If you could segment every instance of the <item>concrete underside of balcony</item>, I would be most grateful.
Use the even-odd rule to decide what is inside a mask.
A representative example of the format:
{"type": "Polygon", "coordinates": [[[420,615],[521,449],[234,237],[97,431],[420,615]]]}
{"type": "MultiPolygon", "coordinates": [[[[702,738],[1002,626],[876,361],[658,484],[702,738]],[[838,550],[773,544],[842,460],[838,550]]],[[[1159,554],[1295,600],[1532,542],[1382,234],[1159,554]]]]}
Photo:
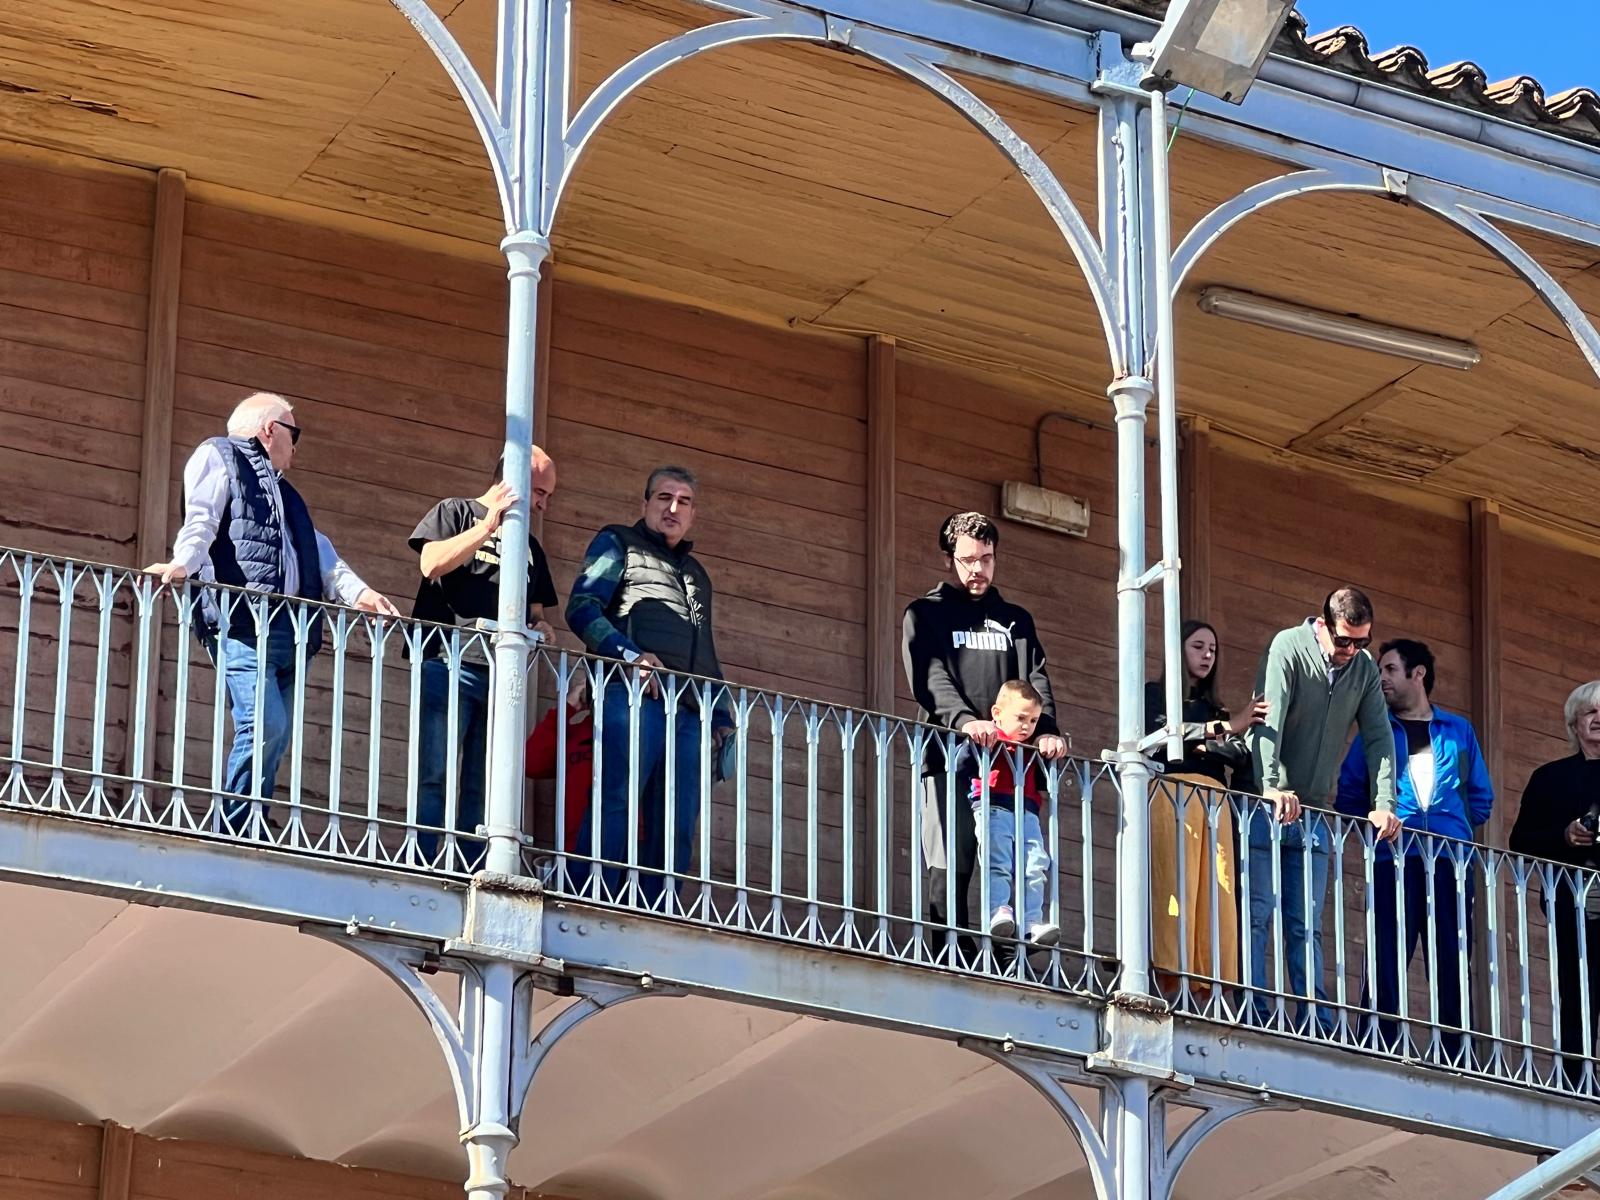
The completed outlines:
{"type": "MultiPolygon", "coordinates": [[[[802,986],[758,985],[773,954],[803,964],[829,954],[632,918],[605,924],[628,932],[601,939],[593,913],[572,907],[546,915],[546,952],[563,954],[573,973],[621,967],[620,954],[661,981],[711,977],[719,953],[743,963],[759,1005],[714,997],[709,986],[623,1005],[583,1024],[551,1052],[534,1083],[511,1173],[522,1185],[580,1197],[818,1197],[905,1194],[953,1198],[1093,1195],[1083,1157],[1061,1120],[1021,1077],[958,1044],[947,1030],[919,1037],[903,1015],[898,1029],[783,1010],[773,997],[791,993],[810,1008],[802,986]],[[579,923],[591,929],[592,958],[580,959],[579,923]]],[[[189,1138],[445,1179],[463,1175],[456,1109],[443,1056],[411,1001],[379,970],[342,947],[299,932],[288,909],[263,922],[198,911],[204,900],[173,873],[165,893],[118,886],[122,897],[20,883],[0,883],[0,944],[9,948],[0,1001],[0,1110],[66,1120],[119,1122],[151,1136],[189,1138]]],[[[1367,1123],[1329,1111],[1262,1111],[1222,1125],[1188,1163],[1178,1193],[1186,1198],[1384,1196],[1479,1194],[1528,1167],[1527,1155],[1432,1134],[1422,1111],[1399,1126],[1367,1123]]],[[[1253,1056],[1224,1063],[1266,1081],[1276,1097],[1315,1091],[1317,1079],[1341,1078],[1354,1091],[1335,1105],[1342,1113],[1361,1112],[1362,1091],[1374,1110],[1432,1094],[1440,1115],[1475,1098],[1459,1081],[1372,1062],[1363,1070],[1326,1072],[1326,1055],[1252,1035],[1253,1056]]],[[[941,973],[869,962],[884,995],[907,997],[954,982],[982,994],[1002,1022],[1005,985],[952,980],[941,973]]],[[[41,846],[70,821],[8,814],[4,824],[41,846]]],[[[1080,1014],[1084,1003],[1035,991],[1017,997],[1029,1008],[1080,1014]]],[[[369,888],[397,892],[396,880],[338,865],[369,888]]],[[[574,1001],[538,992],[540,1024],[574,1001]]],[[[1184,1026],[1179,1043],[1219,1042],[1216,1030],[1184,1026]]],[[[245,863],[282,857],[219,847],[213,853],[245,863]]],[[[178,839],[163,839],[169,859],[186,857],[178,839]]],[[[447,1001],[453,998],[450,975],[432,976],[447,1001]]],[[[107,830],[104,839],[163,841],[107,830]]],[[[1093,1112],[1092,1090],[1073,1092],[1093,1112]]]]}

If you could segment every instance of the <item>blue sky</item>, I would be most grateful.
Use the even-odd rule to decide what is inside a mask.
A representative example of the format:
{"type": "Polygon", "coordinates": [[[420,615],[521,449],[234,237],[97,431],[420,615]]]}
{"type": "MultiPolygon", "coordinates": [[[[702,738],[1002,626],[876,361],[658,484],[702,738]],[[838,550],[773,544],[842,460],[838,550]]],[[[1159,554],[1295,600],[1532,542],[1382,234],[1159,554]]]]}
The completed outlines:
{"type": "Polygon", "coordinates": [[[1578,85],[1600,89],[1600,0],[1379,0],[1301,0],[1297,6],[1314,34],[1346,23],[1361,27],[1375,53],[1405,42],[1420,47],[1434,67],[1462,59],[1472,59],[1484,67],[1492,81],[1526,73],[1539,79],[1550,95],[1578,85]]]}

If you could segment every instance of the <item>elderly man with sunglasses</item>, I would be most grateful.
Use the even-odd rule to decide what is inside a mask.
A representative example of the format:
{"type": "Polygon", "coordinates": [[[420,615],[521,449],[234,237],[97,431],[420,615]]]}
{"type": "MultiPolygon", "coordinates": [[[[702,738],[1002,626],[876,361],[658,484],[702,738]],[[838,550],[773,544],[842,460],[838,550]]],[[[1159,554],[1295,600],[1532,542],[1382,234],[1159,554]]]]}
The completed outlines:
{"type": "MultiPolygon", "coordinates": [[[[263,392],[246,397],[229,416],[226,436],[208,439],[193,452],[184,470],[184,517],[169,561],[145,568],[173,586],[191,578],[239,587],[247,592],[345,604],[369,612],[398,617],[396,607],[353,573],[313,524],[303,499],[285,478],[302,434],[290,403],[281,396],[263,392]]],[[[249,797],[270,801],[280,760],[290,740],[289,716],[297,664],[294,624],[289,607],[280,602],[270,615],[264,639],[257,628],[251,605],[213,589],[200,589],[195,601],[196,631],[211,658],[224,669],[235,735],[226,768],[222,832],[253,834],[249,797]],[[253,778],[259,724],[260,779],[253,778]]],[[[320,620],[308,624],[307,655],[316,653],[323,639],[320,620]]]]}
{"type": "MultiPolygon", "coordinates": [[[[1395,811],[1395,747],[1377,666],[1368,652],[1374,609],[1365,594],[1347,585],[1327,595],[1320,614],[1277,634],[1259,664],[1255,690],[1266,698],[1267,719],[1247,734],[1263,796],[1272,804],[1271,817],[1264,808],[1251,809],[1248,820],[1249,979],[1258,1017],[1270,1022],[1276,1009],[1266,989],[1277,989],[1278,974],[1267,972],[1268,938],[1281,918],[1282,945],[1277,949],[1289,993],[1302,997],[1327,999],[1323,983],[1322,917],[1335,827],[1325,810],[1331,809],[1351,725],[1357,726],[1365,750],[1372,807],[1368,818],[1380,839],[1393,840],[1402,828],[1395,811]],[[1315,807],[1301,818],[1302,802],[1315,807]]],[[[1307,1004],[1301,1003],[1296,1021],[1303,1030],[1311,1027],[1307,1004]]],[[[1325,1032],[1333,1023],[1326,1009],[1314,1017],[1325,1032]]]]}

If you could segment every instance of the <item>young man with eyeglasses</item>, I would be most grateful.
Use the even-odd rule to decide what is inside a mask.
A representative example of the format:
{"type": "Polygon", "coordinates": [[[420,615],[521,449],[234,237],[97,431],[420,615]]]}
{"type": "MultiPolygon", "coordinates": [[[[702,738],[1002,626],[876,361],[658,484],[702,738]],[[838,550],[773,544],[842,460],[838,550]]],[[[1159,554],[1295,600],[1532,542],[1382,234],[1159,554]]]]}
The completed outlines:
{"type": "MultiPolygon", "coordinates": [[[[922,720],[964,736],[980,747],[994,746],[1001,736],[990,714],[997,692],[1009,680],[1024,680],[1040,694],[1042,703],[1033,745],[1041,759],[1060,759],[1069,748],[1057,724],[1045,655],[1029,611],[1004,599],[994,584],[999,529],[989,517],[973,511],[949,516],[939,532],[939,547],[951,576],[906,608],[903,620],[903,665],[922,720]]],[[[922,849],[927,870],[927,907],[932,921],[943,926],[951,917],[957,928],[971,930],[968,894],[976,863],[977,838],[968,800],[947,787],[947,768],[941,741],[929,739],[923,755],[922,849]],[[947,871],[953,871],[954,913],[947,912],[947,871]],[[947,799],[955,800],[947,833],[947,799]]]]}
{"type": "MultiPolygon", "coordinates": [[[[1377,666],[1368,652],[1374,613],[1368,597],[1348,585],[1329,593],[1319,615],[1277,634],[1259,664],[1255,690],[1267,699],[1267,719],[1247,733],[1263,795],[1272,805],[1271,817],[1260,806],[1251,810],[1247,821],[1250,978],[1258,1015],[1266,1020],[1274,1006],[1263,991],[1277,980],[1267,969],[1267,946],[1277,917],[1281,913],[1283,974],[1291,994],[1325,999],[1321,929],[1334,827],[1322,810],[1301,814],[1302,803],[1324,810],[1332,807],[1348,734],[1353,724],[1360,732],[1367,766],[1371,807],[1368,817],[1380,839],[1393,840],[1402,828],[1395,811],[1395,748],[1377,666]]],[[[1324,1031],[1331,1027],[1331,1016],[1324,1010],[1315,1016],[1324,1031]]],[[[1308,1025],[1307,1005],[1301,1003],[1297,1020],[1308,1025]]]]}
{"type": "MultiPolygon", "coordinates": [[[[184,518],[169,561],[145,568],[173,586],[191,577],[267,595],[334,602],[389,616],[400,615],[391,602],[356,576],[313,523],[303,499],[284,476],[294,460],[301,432],[291,404],[280,395],[262,392],[246,397],[229,416],[226,436],[208,439],[194,451],[184,469],[184,518]]],[[[213,661],[223,667],[235,731],[223,785],[231,797],[222,804],[222,832],[253,834],[248,797],[270,801],[280,760],[289,743],[293,687],[298,665],[293,614],[280,600],[271,610],[263,646],[248,599],[202,588],[196,596],[196,630],[213,661]],[[257,722],[260,726],[260,779],[254,778],[257,722]]],[[[315,654],[322,643],[322,622],[315,618],[308,623],[306,654],[315,654]]]]}

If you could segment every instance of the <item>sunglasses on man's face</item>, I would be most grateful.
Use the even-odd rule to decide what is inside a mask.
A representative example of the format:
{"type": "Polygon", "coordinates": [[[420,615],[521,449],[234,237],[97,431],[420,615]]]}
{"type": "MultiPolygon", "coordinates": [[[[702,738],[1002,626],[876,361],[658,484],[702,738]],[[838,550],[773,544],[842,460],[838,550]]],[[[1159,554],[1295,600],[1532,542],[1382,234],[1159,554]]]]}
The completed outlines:
{"type": "Polygon", "coordinates": [[[281,421],[273,421],[272,424],[287,430],[291,441],[291,445],[297,447],[302,431],[298,426],[289,424],[281,421]]]}
{"type": "Polygon", "coordinates": [[[1353,637],[1334,634],[1330,634],[1330,639],[1335,647],[1342,650],[1351,649],[1364,650],[1371,646],[1372,637],[1353,637]]]}

